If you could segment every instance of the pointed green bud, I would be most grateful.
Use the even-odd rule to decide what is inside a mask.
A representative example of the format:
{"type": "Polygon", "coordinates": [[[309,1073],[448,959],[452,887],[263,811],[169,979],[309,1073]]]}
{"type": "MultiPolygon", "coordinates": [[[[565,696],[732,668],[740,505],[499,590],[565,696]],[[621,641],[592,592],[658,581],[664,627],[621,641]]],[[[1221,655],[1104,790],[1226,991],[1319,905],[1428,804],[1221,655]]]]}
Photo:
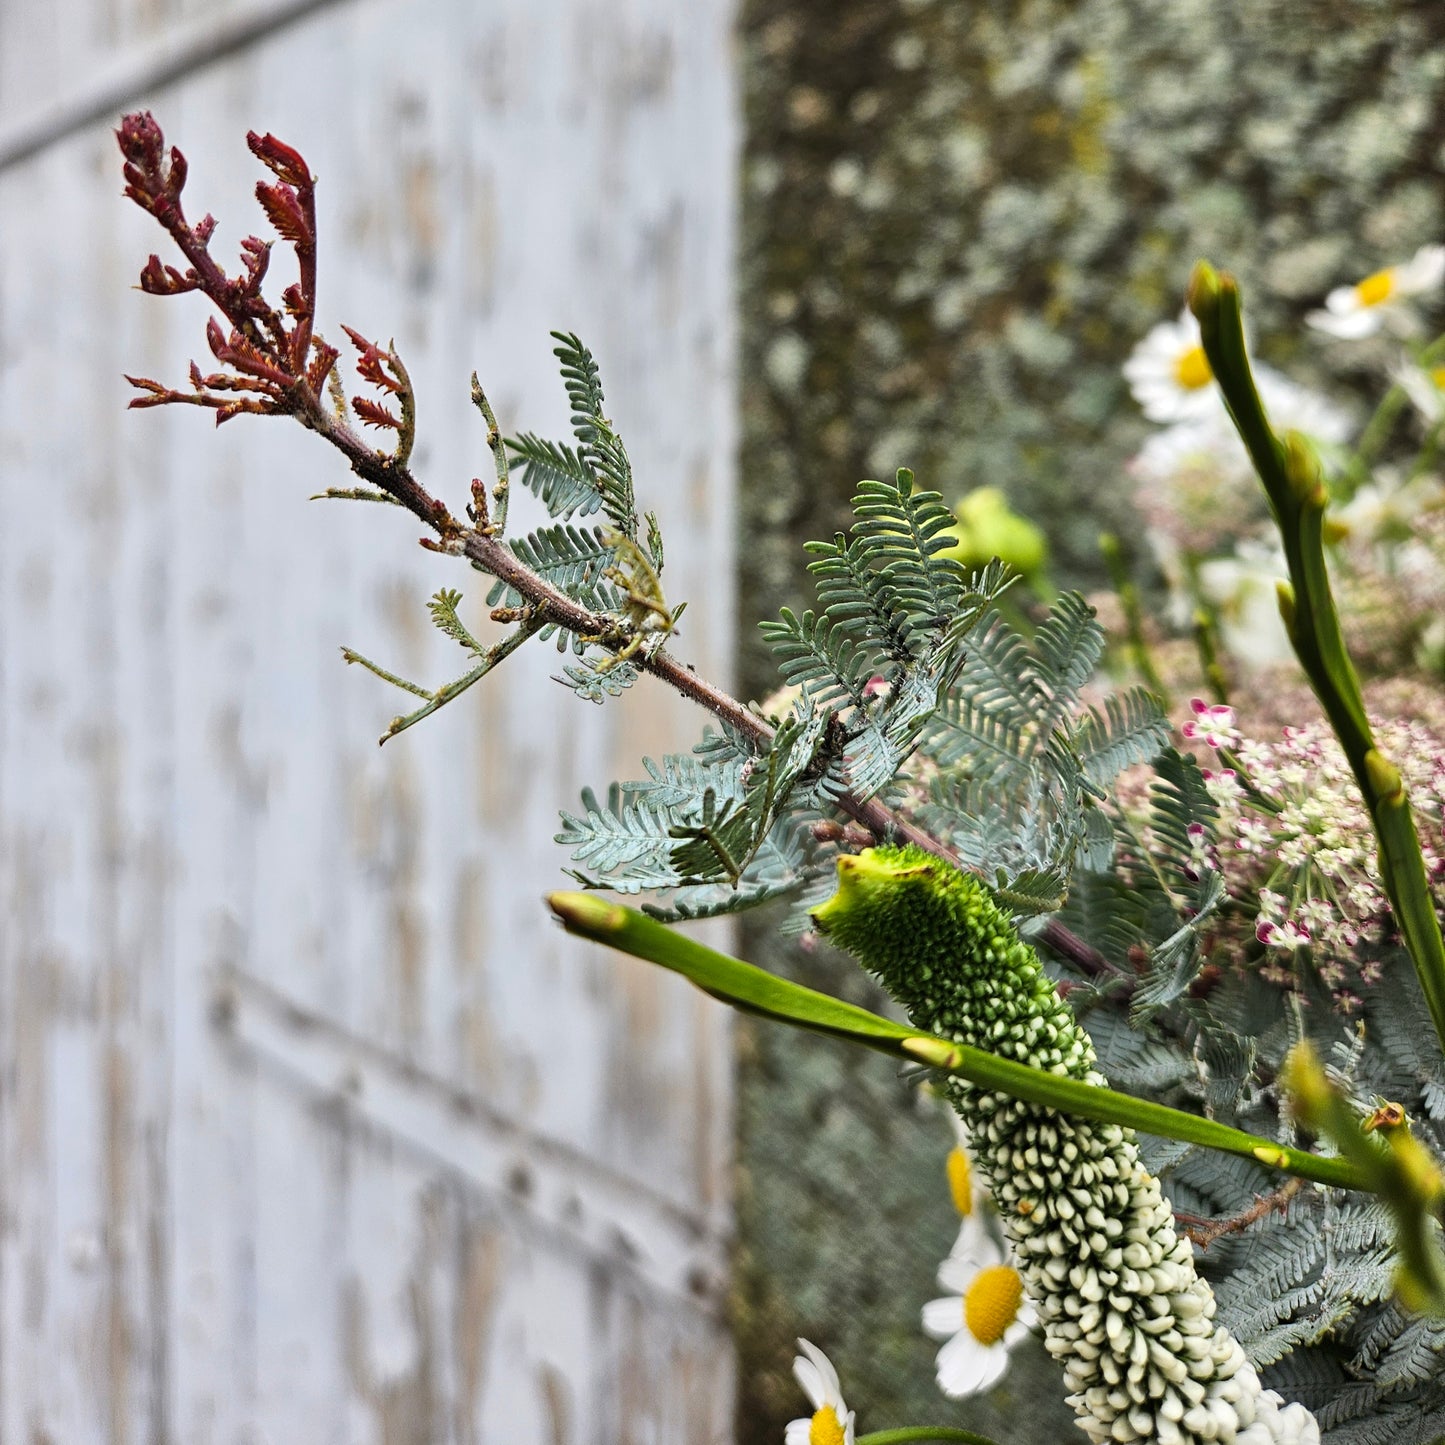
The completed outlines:
{"type": "Polygon", "coordinates": [[[1377,749],[1370,749],[1365,753],[1364,764],[1366,775],[1375,794],[1375,802],[1395,807],[1402,801],[1404,792],[1402,777],[1398,769],[1377,749]]]}
{"type": "Polygon", "coordinates": [[[1328,500],[1319,459],[1311,442],[1301,433],[1291,430],[1282,439],[1285,474],[1293,495],[1300,504],[1323,511],[1328,500]]]}
{"type": "Polygon", "coordinates": [[[1220,289],[1220,275],[1206,260],[1200,259],[1195,265],[1190,277],[1186,295],[1189,308],[1203,328],[1213,322],[1217,317],[1220,289]]]}
{"type": "Polygon", "coordinates": [[[602,938],[620,931],[625,927],[628,919],[628,910],[622,906],[605,901],[594,894],[582,892],[556,892],[547,896],[546,902],[568,931],[587,937],[602,938]]]}
{"type": "Polygon", "coordinates": [[[1418,1281],[1408,1267],[1402,1262],[1397,1266],[1394,1278],[1394,1289],[1397,1302],[1406,1311],[1417,1314],[1422,1314],[1428,1311],[1433,1303],[1433,1296],[1428,1286],[1418,1281]]]}
{"type": "Polygon", "coordinates": [[[1280,1077],[1280,1081],[1296,1117],[1317,1133],[1328,1110],[1331,1096],[1331,1087],[1317,1054],[1308,1040],[1302,1040],[1291,1049],[1284,1062],[1280,1077]]]}
{"type": "Polygon", "coordinates": [[[1389,1144],[1407,1188],[1423,1212],[1434,1213],[1445,1191],[1445,1180],[1438,1165],[1424,1146],[1409,1133],[1407,1128],[1389,1134],[1389,1144]]]}

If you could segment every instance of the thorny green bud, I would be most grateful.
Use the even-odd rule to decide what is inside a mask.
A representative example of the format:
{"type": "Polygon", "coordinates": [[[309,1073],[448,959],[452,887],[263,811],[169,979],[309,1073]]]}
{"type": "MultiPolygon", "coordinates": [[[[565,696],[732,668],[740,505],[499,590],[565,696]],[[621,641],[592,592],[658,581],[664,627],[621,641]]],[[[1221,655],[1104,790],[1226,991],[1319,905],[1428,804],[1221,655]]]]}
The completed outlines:
{"type": "Polygon", "coordinates": [[[1276,581],[1276,596],[1279,613],[1292,644],[1297,645],[1296,616],[1296,601],[1293,586],[1288,582],[1281,579],[1276,581]]]}
{"type": "Polygon", "coordinates": [[[1398,768],[1377,749],[1371,748],[1365,753],[1364,762],[1366,775],[1375,794],[1375,801],[1384,804],[1398,804],[1403,796],[1403,780],[1398,768]]]}
{"type": "Polygon", "coordinates": [[[1328,497],[1318,456],[1311,442],[1301,433],[1291,430],[1282,439],[1285,475],[1294,496],[1301,505],[1323,510],[1327,503],[1328,497]]]}
{"type": "MultiPolygon", "coordinates": [[[[943,1088],[967,1126],[1013,1247],[1014,1259],[1044,1326],[1047,1349],[1060,1361],[1081,1428],[1094,1442],[1157,1442],[1161,1445],[1318,1445],[1318,1425],[1305,1409],[1264,1390],[1236,1340],[1215,1322],[1212,1290],[1196,1275],[1190,1244],[1178,1236],[1158,1183],[1144,1168],[1131,1130],[1082,1120],[953,1078],[943,1088]]],[[[906,1008],[917,1028],[1076,1080],[1103,1085],[1091,1042],[1011,922],[979,881],[915,848],[886,847],[839,859],[839,892],[812,915],[820,928],[862,960],[906,1008]]]]}

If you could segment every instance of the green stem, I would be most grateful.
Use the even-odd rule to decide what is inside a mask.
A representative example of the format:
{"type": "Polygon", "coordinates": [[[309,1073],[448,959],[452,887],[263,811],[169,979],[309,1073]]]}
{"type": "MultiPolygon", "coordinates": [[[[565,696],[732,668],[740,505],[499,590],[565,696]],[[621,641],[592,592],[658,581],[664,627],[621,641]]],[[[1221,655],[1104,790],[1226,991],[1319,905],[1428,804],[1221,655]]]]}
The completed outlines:
{"type": "Polygon", "coordinates": [[[1167,712],[1172,706],[1172,699],[1155,663],[1144,632],[1143,617],[1138,590],[1128,572],[1118,539],[1112,533],[1102,533],[1099,539],[1099,544],[1113,587],[1123,609],[1130,652],[1136,669],[1144,683],[1161,700],[1167,712]]]}
{"type": "Polygon", "coordinates": [[[1280,608],[1298,659],[1341,744],[1371,816],[1379,845],[1381,878],[1404,943],[1418,975],[1442,1048],[1445,1052],[1445,948],[1414,821],[1398,770],[1377,750],[1358,679],[1346,647],[1326,568],[1323,528],[1327,494],[1317,458],[1305,438],[1294,432],[1281,439],[1272,430],[1256,389],[1245,350],[1239,289],[1233,278],[1200,261],[1190,282],[1190,305],[1200,323],[1203,344],[1228,409],[1264,487],[1284,546],[1291,583],[1280,585],[1280,608]]]}
{"type": "Polygon", "coordinates": [[[1228,680],[1219,658],[1217,613],[1203,598],[1196,595],[1193,619],[1193,635],[1205,682],[1215,703],[1229,705],[1228,680]]]}
{"type": "Polygon", "coordinates": [[[466,674],[429,694],[388,674],[359,657],[347,659],[363,662],[374,672],[428,699],[425,705],[411,713],[393,719],[379,741],[383,744],[427,717],[468,689],[520,647],[527,639],[541,628],[542,623],[529,618],[514,632],[509,634],[483,653],[477,665],[466,674]]]}
{"type": "Polygon", "coordinates": [[[939,1442],[944,1445],[954,1442],[958,1445],[998,1445],[992,1439],[970,1431],[953,1427],[933,1426],[913,1426],[873,1432],[856,1437],[856,1445],[904,1445],[908,1442],[939,1442]]]}
{"type": "MultiPolygon", "coordinates": [[[[1368,477],[1371,466],[1390,435],[1398,418],[1408,399],[1404,389],[1397,384],[1388,389],[1364,427],[1342,478],[1340,489],[1342,500],[1349,500],[1368,477]]],[[[1427,369],[1445,356],[1445,336],[1435,338],[1414,357],[1416,364],[1427,369]]]]}
{"type": "Polygon", "coordinates": [[[358,664],[383,680],[403,690],[423,698],[430,699],[433,695],[431,691],[383,668],[374,662],[350,648],[344,646],[341,650],[345,662],[358,664]]]}
{"type": "Polygon", "coordinates": [[[1037,1069],[897,1023],[715,951],[640,912],[589,893],[553,893],[547,901],[568,931],[682,974],[710,994],[742,1010],[800,1027],[842,1038],[964,1078],[974,1085],[1068,1114],[1215,1149],[1331,1187],[1370,1190],[1366,1175],[1350,1161],[1310,1154],[1208,1119],[1037,1069]]]}

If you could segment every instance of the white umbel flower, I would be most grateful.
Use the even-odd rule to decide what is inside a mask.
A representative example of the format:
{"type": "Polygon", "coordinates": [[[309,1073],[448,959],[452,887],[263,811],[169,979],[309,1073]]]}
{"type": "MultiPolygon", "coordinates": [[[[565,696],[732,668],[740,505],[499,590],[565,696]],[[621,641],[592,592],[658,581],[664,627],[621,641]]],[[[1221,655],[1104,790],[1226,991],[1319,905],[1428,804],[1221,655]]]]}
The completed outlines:
{"type": "Polygon", "coordinates": [[[855,1415],[844,1404],[837,1372],[825,1354],[810,1342],[800,1338],[797,1342],[802,1354],[795,1358],[793,1369],[795,1377],[814,1408],[812,1416],[793,1420],[786,1426],[785,1445],[856,1445],[855,1415]]]}
{"type": "Polygon", "coordinates": [[[1324,310],[1311,311],[1305,319],[1315,328],[1342,339],[1361,339],[1375,334],[1383,328],[1402,335],[1414,334],[1420,327],[1410,301],[1436,288],[1445,278],[1445,245],[1425,245],[1408,261],[1376,271],[1354,285],[1337,288],[1327,295],[1324,310]]]}
{"type": "Polygon", "coordinates": [[[1122,371],[1145,416],[1154,422],[1169,423],[1207,417],[1220,407],[1213,374],[1203,348],[1197,319],[1185,308],[1177,322],[1163,322],[1153,327],[1134,349],[1122,371]]]}
{"type": "Polygon", "coordinates": [[[1034,1309],[1024,1294],[1022,1278],[1006,1260],[1002,1247],[981,1233],[972,1240],[970,1252],[965,1256],[956,1250],[939,1266],[938,1283],[951,1294],[925,1304],[922,1313],[923,1329],[933,1338],[946,1340],[937,1357],[937,1379],[942,1392],[955,1399],[985,1392],[1000,1380],[1007,1369],[1012,1348],[1024,1338],[1036,1321],[1034,1309]]]}

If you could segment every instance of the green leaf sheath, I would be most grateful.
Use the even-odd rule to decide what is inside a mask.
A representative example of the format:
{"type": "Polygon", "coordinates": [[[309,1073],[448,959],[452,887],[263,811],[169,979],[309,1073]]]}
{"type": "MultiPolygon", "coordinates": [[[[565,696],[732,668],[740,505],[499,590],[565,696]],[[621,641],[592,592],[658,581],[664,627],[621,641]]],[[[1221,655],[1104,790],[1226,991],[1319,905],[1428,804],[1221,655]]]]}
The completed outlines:
{"type": "Polygon", "coordinates": [[[570,932],[677,972],[724,1003],[775,1021],[828,1034],[905,1059],[921,1062],[995,1092],[1105,1124],[1123,1124],[1157,1136],[1204,1146],[1337,1188],[1369,1190],[1368,1176],[1347,1161],[1286,1147],[1216,1121],[1029,1066],[986,1050],[948,1041],[807,988],[719,952],[637,910],[605,900],[593,893],[560,892],[549,895],[549,906],[570,932]]]}
{"type": "Polygon", "coordinates": [[[857,1445],[929,1445],[990,1445],[999,1445],[992,1439],[967,1430],[949,1427],[903,1427],[874,1432],[857,1437],[857,1445]]]}
{"type": "MultiPolygon", "coordinates": [[[[969,1130],[976,1160],[990,1184],[1029,1294],[1038,1308],[1049,1351],[1060,1360],[1081,1428],[1094,1440],[1189,1445],[1224,1439],[1255,1445],[1298,1439],[1314,1425],[1300,1405],[1287,1407],[1265,1390],[1229,1331],[1215,1325],[1213,1292],[1195,1272],[1190,1244],[1179,1237],[1157,1181],[1143,1168],[1134,1134],[1116,1124],[1097,1124],[956,1078],[947,1085],[950,1098],[969,1130]]],[[[813,915],[818,925],[874,972],[922,1030],[1090,1085],[1103,1085],[1091,1042],[1005,914],[980,882],[916,848],[879,848],[839,860],[840,890],[813,915]]]]}

